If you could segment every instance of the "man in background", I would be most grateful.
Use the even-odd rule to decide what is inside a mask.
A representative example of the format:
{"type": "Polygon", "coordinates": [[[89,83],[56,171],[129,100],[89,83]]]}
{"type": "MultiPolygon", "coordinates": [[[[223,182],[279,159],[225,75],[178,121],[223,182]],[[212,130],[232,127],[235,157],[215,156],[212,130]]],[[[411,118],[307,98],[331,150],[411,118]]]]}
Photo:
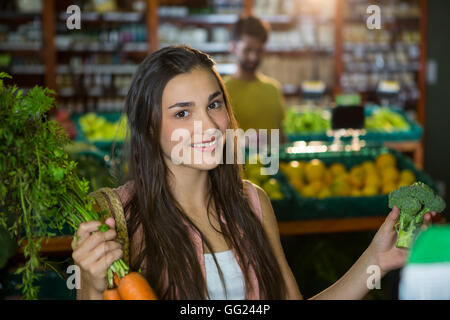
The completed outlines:
{"type": "Polygon", "coordinates": [[[246,130],[251,128],[256,129],[267,129],[270,135],[270,129],[280,129],[280,141],[284,143],[284,137],[282,133],[282,123],[284,116],[284,107],[283,96],[280,83],[276,80],[257,71],[262,61],[265,49],[265,45],[269,36],[270,26],[258,18],[253,16],[248,16],[240,18],[234,26],[232,34],[231,51],[237,59],[237,71],[232,75],[224,77],[225,84],[230,97],[232,107],[240,128],[246,130]]]}

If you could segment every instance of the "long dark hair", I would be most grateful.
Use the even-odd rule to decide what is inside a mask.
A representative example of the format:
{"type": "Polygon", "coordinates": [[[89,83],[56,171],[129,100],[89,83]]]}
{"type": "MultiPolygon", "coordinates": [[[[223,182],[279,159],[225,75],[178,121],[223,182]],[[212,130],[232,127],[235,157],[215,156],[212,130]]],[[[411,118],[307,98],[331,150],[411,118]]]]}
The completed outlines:
{"type": "MultiPolygon", "coordinates": [[[[129,172],[128,179],[133,181],[135,191],[124,209],[130,212],[127,223],[130,241],[140,242],[141,248],[131,249],[131,268],[136,270],[146,265],[144,274],[160,299],[206,299],[208,296],[206,284],[188,228],[191,227],[199,233],[206,246],[212,252],[210,244],[197,227],[188,217],[181,206],[175,199],[169,187],[167,175],[171,174],[164,161],[160,141],[162,93],[169,80],[180,74],[186,73],[197,67],[205,68],[214,74],[223,93],[227,110],[230,120],[230,130],[237,127],[222,80],[215,69],[213,60],[206,54],[185,46],[171,46],[159,50],[151,54],[140,64],[130,86],[125,107],[130,131],[129,172]],[[142,230],[143,240],[134,239],[138,230],[142,230]],[[168,274],[167,284],[164,280],[163,274],[168,274]]],[[[221,231],[217,230],[236,253],[244,267],[243,273],[248,291],[252,289],[249,279],[249,266],[253,266],[258,283],[260,299],[284,299],[286,290],[281,271],[261,223],[252,211],[245,193],[241,173],[242,167],[237,164],[228,164],[224,162],[208,172],[210,189],[207,207],[209,220],[211,204],[216,208],[221,231]],[[226,223],[220,220],[221,215],[226,223]]],[[[219,273],[223,282],[223,276],[218,265],[219,273]]]]}

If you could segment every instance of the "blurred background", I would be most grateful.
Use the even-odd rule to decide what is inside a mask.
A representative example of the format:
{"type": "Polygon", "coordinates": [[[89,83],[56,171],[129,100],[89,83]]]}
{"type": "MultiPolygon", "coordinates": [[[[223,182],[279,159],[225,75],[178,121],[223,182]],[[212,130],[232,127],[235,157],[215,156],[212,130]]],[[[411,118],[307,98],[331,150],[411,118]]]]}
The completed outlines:
{"type": "MultiPolygon", "coordinates": [[[[57,105],[50,116],[64,126],[74,143],[67,149],[78,163],[79,173],[90,181],[92,190],[118,184],[128,167],[122,155],[126,154],[126,118],[122,113],[126,94],[137,66],[149,53],[170,44],[186,44],[210,54],[216,62],[218,71],[223,77],[236,72],[236,59],[230,51],[231,29],[241,14],[253,14],[270,24],[271,32],[259,71],[277,80],[281,85],[286,116],[282,125],[288,142],[280,148],[281,172],[272,177],[261,177],[248,165],[244,176],[262,186],[270,196],[279,224],[286,255],[304,296],[308,298],[326,288],[344,274],[367,246],[387,213],[387,192],[400,185],[418,181],[427,182],[449,202],[447,187],[450,182],[450,134],[447,123],[450,118],[448,87],[450,74],[448,33],[450,29],[450,2],[442,0],[392,0],[376,1],[381,10],[381,30],[371,30],[367,26],[369,0],[69,0],[3,0],[0,4],[0,70],[14,76],[10,81],[26,91],[37,85],[55,89],[57,105]],[[350,106],[362,107],[364,111],[363,126],[341,127],[333,120],[335,108],[350,106]],[[81,29],[69,29],[65,22],[72,15],[66,11],[71,4],[81,8],[81,29]],[[379,179],[370,193],[368,179],[357,180],[365,162],[379,179]],[[334,179],[340,164],[350,180],[334,179]],[[392,169],[384,170],[384,163],[392,163],[392,169]]],[[[3,298],[18,298],[14,288],[19,280],[11,274],[23,261],[20,248],[6,247],[0,254],[0,293],[3,298]]],[[[73,299],[75,294],[66,288],[65,280],[53,272],[43,271],[41,299],[73,299]]],[[[43,247],[43,254],[58,261],[61,274],[71,262],[70,235],[60,235],[43,247]]],[[[393,272],[383,279],[382,289],[371,291],[366,299],[397,299],[398,272],[393,272]]],[[[444,214],[436,223],[446,222],[444,214]]]]}

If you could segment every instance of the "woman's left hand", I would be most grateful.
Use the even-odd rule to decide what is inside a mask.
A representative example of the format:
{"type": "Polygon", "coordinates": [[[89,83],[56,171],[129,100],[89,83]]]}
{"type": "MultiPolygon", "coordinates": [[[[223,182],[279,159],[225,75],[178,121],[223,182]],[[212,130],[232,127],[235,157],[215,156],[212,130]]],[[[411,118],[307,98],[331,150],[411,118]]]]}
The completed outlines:
{"type": "MultiPolygon", "coordinates": [[[[394,227],[399,217],[399,209],[395,206],[387,217],[370,244],[369,249],[374,258],[381,270],[382,275],[383,275],[392,270],[400,268],[405,264],[409,250],[396,247],[397,237],[397,233],[394,227]]],[[[437,214],[434,212],[425,213],[422,230],[426,229],[431,223],[432,217],[437,214]]]]}

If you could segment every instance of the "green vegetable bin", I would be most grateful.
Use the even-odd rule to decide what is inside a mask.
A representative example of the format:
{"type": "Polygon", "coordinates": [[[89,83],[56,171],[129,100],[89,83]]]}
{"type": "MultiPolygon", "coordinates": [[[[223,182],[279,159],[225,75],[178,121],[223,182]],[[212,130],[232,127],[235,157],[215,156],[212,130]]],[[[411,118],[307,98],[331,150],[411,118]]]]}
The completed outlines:
{"type": "MultiPolygon", "coordinates": [[[[78,141],[87,143],[92,144],[101,150],[110,153],[112,152],[112,148],[114,144],[116,149],[120,150],[124,142],[120,140],[98,140],[92,141],[87,139],[82,129],[79,121],[82,116],[87,115],[84,113],[73,113],[72,116],[72,120],[74,123],[76,128],[77,134],[75,141],[78,141]]],[[[112,122],[116,122],[121,118],[122,113],[118,112],[108,113],[96,112],[96,115],[104,117],[107,121],[112,122]]]]}
{"type": "MultiPolygon", "coordinates": [[[[388,196],[384,195],[353,197],[330,197],[322,199],[301,197],[289,182],[287,182],[294,193],[294,197],[289,213],[279,212],[280,217],[286,217],[290,220],[322,219],[387,215],[390,211],[388,204],[388,196]]],[[[365,161],[369,160],[374,161],[379,154],[386,153],[391,153],[396,157],[398,170],[408,169],[414,172],[416,179],[428,185],[436,191],[436,186],[430,177],[422,171],[418,170],[410,159],[394,150],[382,147],[364,148],[357,152],[332,152],[301,154],[291,154],[284,152],[280,153],[280,162],[284,161],[288,162],[293,160],[302,161],[309,161],[313,159],[320,159],[327,167],[333,163],[338,162],[343,164],[348,169],[365,161]]]]}
{"type": "MultiPolygon", "coordinates": [[[[409,125],[409,130],[399,131],[393,131],[389,132],[385,131],[369,131],[364,135],[359,138],[362,140],[380,143],[392,141],[417,141],[421,139],[423,133],[423,129],[417,122],[413,121],[407,116],[403,110],[396,108],[391,108],[391,110],[403,116],[409,125]]],[[[291,142],[298,141],[332,141],[334,137],[327,136],[326,132],[319,132],[315,133],[311,133],[305,134],[299,133],[287,135],[287,139],[291,142]]],[[[367,117],[380,107],[376,105],[365,105],[365,116],[367,117]]],[[[342,141],[350,140],[352,137],[341,138],[342,141]]]]}

